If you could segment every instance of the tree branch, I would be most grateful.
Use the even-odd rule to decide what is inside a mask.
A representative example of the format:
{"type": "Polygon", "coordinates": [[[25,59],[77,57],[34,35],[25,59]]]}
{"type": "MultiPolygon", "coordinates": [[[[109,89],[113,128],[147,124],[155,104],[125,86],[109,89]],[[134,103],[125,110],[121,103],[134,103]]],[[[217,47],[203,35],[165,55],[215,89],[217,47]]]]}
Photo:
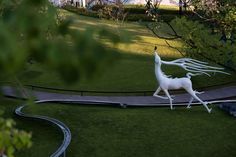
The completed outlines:
{"type": "Polygon", "coordinates": [[[160,36],[155,32],[153,28],[151,28],[147,23],[146,26],[149,30],[151,30],[153,34],[157,37],[161,39],[170,40],[172,40],[180,38],[180,36],[170,37],[166,37],[160,36]]]}
{"type": "Polygon", "coordinates": [[[179,38],[182,38],[182,36],[178,35],[174,28],[173,27],[169,22],[166,22],[167,24],[171,29],[174,33],[176,35],[173,35],[179,38]]]}
{"type": "Polygon", "coordinates": [[[171,48],[172,48],[176,50],[183,56],[185,55],[177,48],[170,45],[167,41],[168,40],[165,40],[166,44],[171,48]]]}

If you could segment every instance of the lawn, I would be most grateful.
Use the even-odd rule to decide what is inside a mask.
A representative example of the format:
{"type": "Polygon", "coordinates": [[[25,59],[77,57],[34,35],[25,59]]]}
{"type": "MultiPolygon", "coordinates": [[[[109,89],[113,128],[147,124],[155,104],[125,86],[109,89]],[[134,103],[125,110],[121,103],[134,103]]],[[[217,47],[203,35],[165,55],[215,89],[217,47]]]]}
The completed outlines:
{"type": "MultiPolygon", "coordinates": [[[[23,71],[18,73],[18,77],[23,84],[30,84],[50,87],[83,90],[113,91],[155,90],[157,86],[157,83],[154,74],[154,64],[153,49],[155,45],[158,47],[158,51],[164,60],[172,60],[181,57],[181,54],[175,49],[168,46],[164,39],[157,38],[151,31],[146,28],[145,23],[131,22],[125,22],[122,24],[118,24],[112,21],[102,20],[95,18],[81,16],[65,11],[61,11],[64,17],[69,17],[74,19],[74,22],[70,29],[80,30],[82,31],[89,28],[95,30],[102,28],[106,28],[114,32],[120,36],[123,42],[115,45],[103,40],[99,39],[108,48],[113,50],[120,55],[114,60],[112,65],[108,65],[101,71],[91,79],[83,78],[79,81],[71,85],[65,84],[55,72],[49,70],[38,63],[30,65],[23,71]]],[[[236,74],[234,72],[231,76],[216,74],[214,78],[206,76],[193,77],[193,84],[195,88],[201,88],[209,86],[220,85],[231,82],[235,82],[236,78],[236,74]]],[[[175,77],[185,76],[186,72],[178,68],[170,66],[163,66],[163,71],[172,76],[175,77]]],[[[162,34],[167,34],[171,31],[166,24],[161,23],[159,29],[162,34]]],[[[182,45],[180,39],[168,41],[171,46],[178,48],[182,45]]]]}
{"type": "MultiPolygon", "coordinates": [[[[24,112],[50,116],[58,119],[64,122],[72,130],[72,142],[67,151],[67,155],[71,157],[77,157],[81,156],[92,157],[106,157],[104,156],[118,157],[122,156],[129,157],[133,156],[140,157],[146,156],[149,157],[159,156],[163,157],[178,156],[188,157],[197,156],[206,157],[210,156],[219,157],[225,156],[232,157],[236,156],[236,131],[235,119],[229,116],[214,106],[212,114],[208,114],[202,106],[194,107],[189,110],[183,107],[179,107],[172,111],[168,108],[131,108],[123,109],[112,107],[80,106],[80,105],[45,104],[43,105],[31,105],[26,108],[24,112]]],[[[50,141],[52,146],[57,143],[50,141]]]]}

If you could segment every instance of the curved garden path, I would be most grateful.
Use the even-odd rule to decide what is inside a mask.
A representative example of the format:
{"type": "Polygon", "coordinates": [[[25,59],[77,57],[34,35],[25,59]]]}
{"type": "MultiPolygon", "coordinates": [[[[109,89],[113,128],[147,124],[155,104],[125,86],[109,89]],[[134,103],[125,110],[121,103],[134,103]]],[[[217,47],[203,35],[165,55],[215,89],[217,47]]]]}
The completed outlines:
{"type": "MultiPolygon", "coordinates": [[[[158,98],[151,96],[83,96],[72,94],[53,93],[49,92],[32,90],[28,89],[24,89],[25,93],[28,93],[28,95],[24,94],[15,88],[10,86],[3,86],[2,90],[5,96],[13,97],[18,98],[28,99],[28,97],[35,97],[36,100],[54,100],[61,101],[59,100],[66,101],[77,101],[78,103],[93,104],[115,104],[131,106],[169,106],[169,100],[166,100],[158,98]]],[[[234,97],[236,97],[236,86],[231,86],[227,87],[223,87],[216,89],[209,90],[202,94],[198,95],[203,101],[205,101],[212,102],[224,99],[230,99],[234,97]]],[[[190,98],[190,96],[187,92],[183,94],[179,94],[175,95],[173,102],[173,104],[178,105],[184,105],[189,102],[190,98]]],[[[193,102],[194,104],[198,104],[198,103],[195,99],[193,102]]]]}

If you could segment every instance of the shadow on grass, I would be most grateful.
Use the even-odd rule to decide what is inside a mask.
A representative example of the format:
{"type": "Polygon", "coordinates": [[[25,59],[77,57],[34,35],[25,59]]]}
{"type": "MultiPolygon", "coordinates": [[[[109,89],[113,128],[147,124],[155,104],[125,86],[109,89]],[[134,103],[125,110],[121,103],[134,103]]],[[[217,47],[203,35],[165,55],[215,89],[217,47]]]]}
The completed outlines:
{"type": "MultiPolygon", "coordinates": [[[[85,78],[85,77],[71,85],[65,84],[56,73],[45,68],[38,63],[29,66],[27,70],[22,72],[19,76],[20,79],[23,84],[29,84],[47,87],[61,88],[68,89],[79,90],[112,91],[155,91],[158,85],[155,77],[154,70],[154,56],[145,54],[137,54],[129,53],[129,51],[119,51],[119,54],[115,60],[110,64],[103,67],[102,71],[99,72],[93,75],[93,77],[85,78]]],[[[211,77],[204,75],[192,77],[193,85],[195,89],[200,89],[209,87],[214,86],[228,86],[226,84],[235,85],[236,73],[231,75],[216,74],[211,77]]],[[[162,65],[163,72],[167,75],[171,75],[173,78],[178,77],[185,77],[187,72],[179,67],[162,65]]],[[[171,57],[162,57],[163,60],[172,60],[177,58],[171,57]]],[[[110,49],[116,51],[116,49],[110,49]]],[[[152,50],[150,53],[154,52],[152,50]]]]}

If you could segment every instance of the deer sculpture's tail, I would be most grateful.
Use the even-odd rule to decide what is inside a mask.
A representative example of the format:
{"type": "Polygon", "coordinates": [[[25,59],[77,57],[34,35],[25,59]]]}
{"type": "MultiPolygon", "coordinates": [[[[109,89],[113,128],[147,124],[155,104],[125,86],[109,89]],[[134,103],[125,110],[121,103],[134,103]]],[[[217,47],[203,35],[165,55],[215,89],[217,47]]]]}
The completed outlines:
{"type": "Polygon", "coordinates": [[[186,77],[190,79],[191,79],[192,75],[193,76],[201,75],[201,73],[198,73],[194,74],[189,72],[189,73],[186,74],[186,77]]]}

